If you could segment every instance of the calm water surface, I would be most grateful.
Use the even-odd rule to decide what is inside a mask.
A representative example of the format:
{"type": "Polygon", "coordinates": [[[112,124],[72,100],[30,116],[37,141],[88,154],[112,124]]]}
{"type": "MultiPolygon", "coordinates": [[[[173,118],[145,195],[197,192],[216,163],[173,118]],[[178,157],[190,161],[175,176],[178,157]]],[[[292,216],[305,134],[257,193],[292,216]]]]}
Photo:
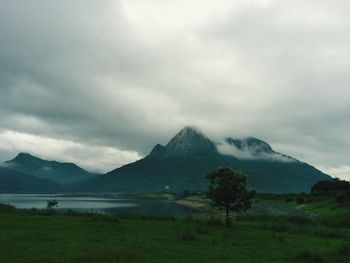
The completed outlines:
{"type": "Polygon", "coordinates": [[[18,208],[27,209],[33,208],[42,209],[46,207],[46,201],[55,199],[58,200],[58,206],[57,210],[61,211],[70,210],[81,212],[87,211],[111,214],[132,213],[140,213],[154,215],[172,215],[185,214],[191,212],[191,209],[177,204],[170,200],[130,199],[113,198],[88,196],[77,196],[69,197],[60,195],[46,194],[0,194],[0,203],[4,203],[13,205],[18,208]]]}

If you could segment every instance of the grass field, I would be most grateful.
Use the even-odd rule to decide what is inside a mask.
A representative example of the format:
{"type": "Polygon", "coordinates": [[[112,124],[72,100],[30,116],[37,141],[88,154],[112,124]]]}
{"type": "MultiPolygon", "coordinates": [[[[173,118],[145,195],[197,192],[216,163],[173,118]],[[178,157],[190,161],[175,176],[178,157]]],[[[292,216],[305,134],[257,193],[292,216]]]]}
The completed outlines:
{"type": "Polygon", "coordinates": [[[350,229],[326,225],[321,222],[305,217],[289,215],[281,215],[259,214],[252,212],[245,213],[237,217],[232,227],[228,228],[222,225],[217,218],[192,216],[180,217],[153,217],[130,215],[117,218],[93,214],[59,214],[43,211],[17,211],[3,205],[0,214],[0,262],[146,262],[241,262],[350,262],[350,229]]]}

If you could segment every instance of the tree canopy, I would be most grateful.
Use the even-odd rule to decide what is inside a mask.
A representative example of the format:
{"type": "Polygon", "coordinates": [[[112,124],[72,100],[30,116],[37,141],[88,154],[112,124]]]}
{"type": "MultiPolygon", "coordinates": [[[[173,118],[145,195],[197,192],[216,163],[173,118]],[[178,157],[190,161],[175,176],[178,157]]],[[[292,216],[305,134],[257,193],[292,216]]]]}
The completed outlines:
{"type": "Polygon", "coordinates": [[[208,174],[207,177],[210,181],[209,189],[207,195],[212,201],[212,205],[226,210],[226,225],[230,224],[229,215],[229,211],[239,212],[244,211],[250,208],[251,204],[250,200],[255,192],[251,190],[251,192],[246,189],[246,176],[241,172],[235,171],[229,168],[223,167],[216,170],[208,174]]]}
{"type": "Polygon", "coordinates": [[[326,180],[320,181],[313,185],[311,189],[311,193],[315,195],[332,194],[336,192],[345,192],[350,191],[350,184],[349,182],[344,180],[340,180],[339,178],[335,178],[331,180],[326,180]]]}

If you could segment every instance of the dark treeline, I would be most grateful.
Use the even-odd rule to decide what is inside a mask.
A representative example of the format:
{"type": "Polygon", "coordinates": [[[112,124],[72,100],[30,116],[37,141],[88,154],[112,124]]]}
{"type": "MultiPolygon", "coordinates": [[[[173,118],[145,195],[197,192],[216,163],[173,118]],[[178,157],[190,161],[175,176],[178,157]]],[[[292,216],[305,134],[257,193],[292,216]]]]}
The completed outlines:
{"type": "Polygon", "coordinates": [[[350,192],[350,184],[349,182],[344,180],[340,180],[339,178],[334,178],[336,179],[320,181],[315,184],[311,189],[311,193],[314,195],[335,194],[333,193],[342,192],[350,192]]]}

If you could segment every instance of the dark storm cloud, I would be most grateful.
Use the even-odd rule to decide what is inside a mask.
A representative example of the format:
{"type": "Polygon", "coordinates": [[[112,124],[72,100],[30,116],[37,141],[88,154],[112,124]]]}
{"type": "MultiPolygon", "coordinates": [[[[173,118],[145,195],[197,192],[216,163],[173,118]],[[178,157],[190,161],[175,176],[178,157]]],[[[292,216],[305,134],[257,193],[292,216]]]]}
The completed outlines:
{"type": "Polygon", "coordinates": [[[27,1],[1,0],[0,5],[0,135],[0,158],[7,159],[17,151],[33,151],[43,157],[75,161],[86,167],[107,170],[145,155],[158,142],[164,144],[176,131],[189,124],[197,126],[214,139],[219,140],[225,136],[256,136],[268,141],[278,150],[341,176],[348,175],[350,140],[349,75],[346,70],[350,67],[350,20],[346,12],[350,7],[347,1],[240,1],[221,0],[217,1],[156,1],[57,1],[31,0],[27,1]],[[39,145],[50,145],[49,152],[39,145]]]}

